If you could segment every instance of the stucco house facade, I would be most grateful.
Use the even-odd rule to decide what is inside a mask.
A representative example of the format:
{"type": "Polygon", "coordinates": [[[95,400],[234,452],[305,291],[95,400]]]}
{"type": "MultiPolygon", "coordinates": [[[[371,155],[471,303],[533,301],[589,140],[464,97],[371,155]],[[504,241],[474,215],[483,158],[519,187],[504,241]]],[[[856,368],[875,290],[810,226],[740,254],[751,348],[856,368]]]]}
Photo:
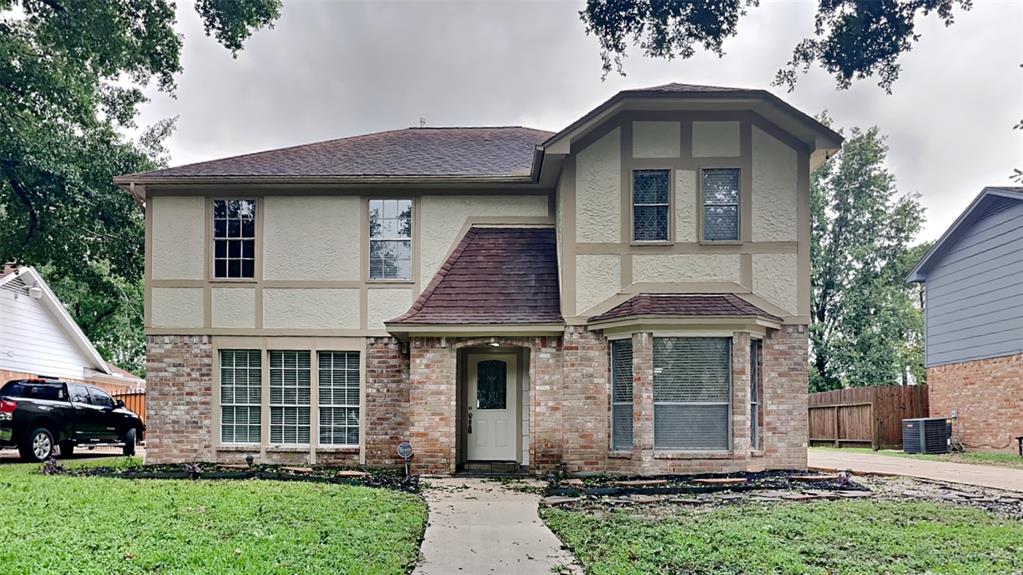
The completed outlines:
{"type": "Polygon", "coordinates": [[[146,220],[146,326],[148,353],[148,458],[155,462],[205,460],[386,465],[401,463],[394,449],[402,440],[412,442],[417,472],[450,473],[478,460],[513,463],[528,471],[613,472],[642,474],[806,467],[810,220],[809,171],[840,147],[842,137],[766,91],[671,84],[620,93],[557,133],[523,128],[417,128],[377,133],[119,177],[116,181],[144,204],[146,220]]]}
{"type": "Polygon", "coordinates": [[[1018,448],[1016,437],[1023,437],[1023,187],[988,187],[983,190],[913,269],[907,279],[924,285],[925,345],[929,407],[932,417],[952,418],[958,438],[967,449],[1013,451],[1018,448]]]}

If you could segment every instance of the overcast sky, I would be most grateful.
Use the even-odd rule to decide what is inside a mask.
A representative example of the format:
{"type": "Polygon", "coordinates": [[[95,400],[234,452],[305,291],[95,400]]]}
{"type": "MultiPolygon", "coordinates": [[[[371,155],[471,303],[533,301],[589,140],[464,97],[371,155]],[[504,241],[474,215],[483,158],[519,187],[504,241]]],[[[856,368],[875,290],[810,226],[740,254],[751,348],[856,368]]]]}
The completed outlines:
{"type": "Polygon", "coordinates": [[[676,82],[769,89],[809,115],[826,109],[839,127],[878,125],[889,137],[889,162],[901,191],[919,193],[928,213],[921,239],[936,239],[984,185],[1008,184],[1012,169],[1023,165],[1023,132],[1010,129],[1023,115],[1023,2],[975,0],[972,11],[957,13],[956,23],[946,30],[934,16],[918,21],[922,39],[901,61],[904,69],[890,96],[868,79],[843,92],[835,89],[833,79],[818,70],[801,79],[794,94],[769,86],[777,69],[786,63],[795,44],[812,31],[816,1],[764,1],[740,21],[738,36],[726,41],[724,59],[703,52],[686,61],[649,60],[634,52],[626,62],[627,78],[612,74],[603,82],[597,40],[586,35],[578,17],[583,1],[535,2],[330,2],[286,1],[276,27],[255,33],[237,59],[202,32],[201,22],[188,1],[179,2],[178,29],[186,38],[176,100],[158,94],[143,108],[142,125],[178,115],[177,130],[168,143],[173,166],[236,154],[415,125],[424,117],[429,126],[520,125],[557,131],[620,90],[676,82]]]}

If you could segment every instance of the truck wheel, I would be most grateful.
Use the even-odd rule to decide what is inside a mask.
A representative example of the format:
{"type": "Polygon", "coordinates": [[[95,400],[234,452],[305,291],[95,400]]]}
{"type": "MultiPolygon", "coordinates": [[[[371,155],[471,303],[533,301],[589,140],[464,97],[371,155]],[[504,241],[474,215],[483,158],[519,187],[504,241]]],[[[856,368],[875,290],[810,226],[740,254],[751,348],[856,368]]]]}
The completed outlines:
{"type": "Polygon", "coordinates": [[[54,452],[54,442],[52,434],[46,428],[35,428],[28,434],[26,438],[19,447],[19,451],[22,458],[32,461],[42,462],[52,457],[54,452]]]}
{"type": "Polygon", "coordinates": [[[62,458],[69,458],[73,455],[74,449],[74,444],[69,441],[63,441],[59,445],[60,454],[62,458]]]}
{"type": "Polygon", "coordinates": [[[136,444],[137,432],[135,428],[131,428],[125,433],[124,441],[123,454],[126,456],[134,456],[136,451],[136,444]]]}

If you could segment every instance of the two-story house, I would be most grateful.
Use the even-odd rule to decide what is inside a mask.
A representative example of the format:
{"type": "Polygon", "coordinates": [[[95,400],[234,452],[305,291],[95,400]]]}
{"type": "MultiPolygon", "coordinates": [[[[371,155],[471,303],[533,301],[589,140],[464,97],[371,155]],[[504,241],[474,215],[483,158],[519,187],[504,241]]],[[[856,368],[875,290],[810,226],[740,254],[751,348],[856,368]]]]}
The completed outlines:
{"type": "Polygon", "coordinates": [[[807,358],[810,293],[809,171],[840,147],[841,136],[766,91],[673,84],[620,93],[557,133],[517,127],[405,129],[346,138],[119,177],[116,181],[144,203],[146,219],[146,327],[148,351],[148,458],[156,462],[196,460],[363,464],[396,464],[399,441],[412,441],[416,471],[452,473],[468,462],[509,462],[539,473],[561,466],[571,472],[669,473],[805,467],[807,436],[807,358]]]}

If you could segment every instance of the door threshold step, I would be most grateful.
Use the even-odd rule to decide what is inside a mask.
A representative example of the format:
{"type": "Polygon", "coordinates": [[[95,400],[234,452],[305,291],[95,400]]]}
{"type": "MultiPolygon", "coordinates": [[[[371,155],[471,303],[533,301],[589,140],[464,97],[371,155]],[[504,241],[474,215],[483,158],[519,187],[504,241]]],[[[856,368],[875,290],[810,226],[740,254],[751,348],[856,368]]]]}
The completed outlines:
{"type": "Polygon", "coordinates": [[[528,467],[519,465],[518,462],[500,461],[470,461],[459,465],[455,475],[464,476],[528,476],[529,472],[528,467]]]}

